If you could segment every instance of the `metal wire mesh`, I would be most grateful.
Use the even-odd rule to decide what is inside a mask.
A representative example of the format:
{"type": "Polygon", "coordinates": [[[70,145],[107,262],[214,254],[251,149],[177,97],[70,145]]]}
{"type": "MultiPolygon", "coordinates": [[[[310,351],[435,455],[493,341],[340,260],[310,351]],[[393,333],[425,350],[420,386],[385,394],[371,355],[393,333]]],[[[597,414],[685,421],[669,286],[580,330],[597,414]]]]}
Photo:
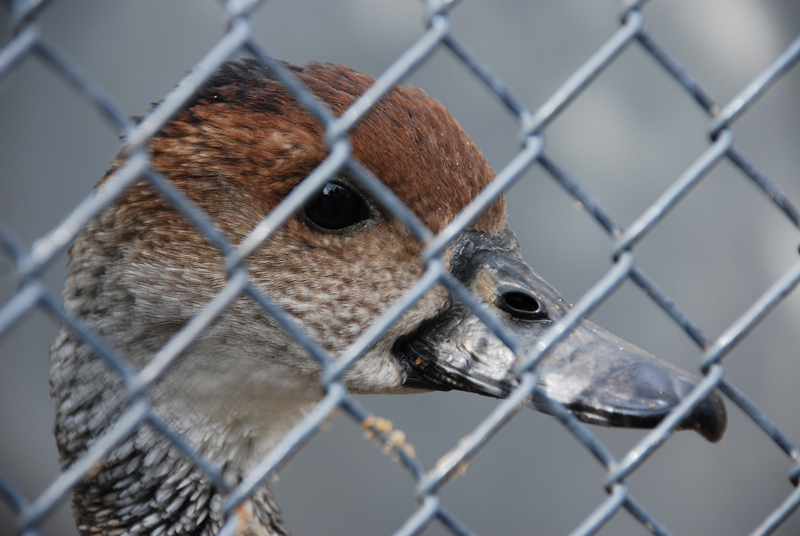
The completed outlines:
{"type": "Polygon", "coordinates": [[[459,282],[445,272],[442,255],[449,243],[490,203],[534,166],[540,166],[584,208],[613,240],[612,265],[563,320],[553,327],[535,348],[519,350],[528,357],[518,368],[520,386],[432,468],[427,468],[415,455],[391,443],[389,435],[373,427],[372,432],[395,456],[416,483],[417,509],[394,534],[419,534],[434,520],[452,534],[473,534],[440,496],[447,485],[519,411],[521,402],[536,390],[536,363],[582,319],[593,312],[628,279],[638,285],[702,351],[702,382],[667,418],[618,460],[589,429],[557,403],[550,403],[551,412],[606,470],[606,482],[598,482],[608,494],[585,519],[576,514],[574,534],[596,534],[618,510],[625,510],[649,532],[671,535],[669,524],[658,521],[630,490],[627,481],[672,435],[678,425],[715,387],[723,391],[789,458],[792,490],[756,527],[745,530],[752,534],[772,534],[800,504],[800,451],[786,434],[724,374],[723,360],[800,282],[800,261],[784,273],[717,337],[711,337],[636,263],[635,250],[713,168],[725,160],[762,191],[792,227],[800,226],[800,214],[774,181],[734,143],[733,126],[800,58],[800,37],[727,103],[720,106],[645,25],[645,1],[633,2],[622,8],[619,28],[544,102],[534,109],[515,96],[510,87],[459,38],[450,13],[459,2],[428,0],[423,32],[341,117],[333,117],[254,36],[252,13],[262,2],[230,0],[223,5],[229,30],[143,120],[134,123],[108,93],[66,53],[41,32],[39,22],[50,2],[23,0],[8,2],[13,37],[0,49],[0,82],[22,63],[37,57],[88,100],[121,137],[127,160],[104,184],[88,196],[58,225],[28,247],[15,238],[14,230],[0,227],[0,245],[13,263],[20,289],[0,308],[0,339],[35,310],[43,310],[78,333],[121,375],[133,401],[114,427],[83,456],[34,497],[26,497],[0,473],[0,496],[16,513],[16,530],[22,534],[39,534],[42,523],[78,483],[134,429],[146,422],[174,442],[227,496],[224,508],[229,520],[219,534],[233,535],[240,522],[236,508],[301,448],[337,410],[369,428],[370,413],[347,390],[341,376],[397,318],[437,282],[470,307],[513,350],[517,343],[459,282]],[[258,59],[324,125],[331,154],[304,182],[309,188],[297,189],[263,219],[237,248],[230,245],[204,214],[150,164],[145,145],[223,63],[243,51],[258,59]],[[225,255],[229,279],[224,289],[141,370],[136,372],[64,307],[40,279],[86,224],[135,181],[143,177],[225,255]],[[241,483],[229,490],[218,471],[153,413],[144,394],[181,354],[241,294],[251,297],[324,366],[325,397],[241,483]],[[249,281],[246,271],[247,258],[301,207],[315,186],[325,183],[342,166],[346,166],[362,187],[424,243],[425,274],[340,356],[330,356],[249,281]],[[497,174],[497,179],[435,237],[380,181],[350,155],[347,133],[376,103],[439,49],[449,50],[506,107],[518,123],[521,149],[497,174]],[[645,53],[708,114],[708,147],[640,216],[623,228],[591,193],[563,165],[545,152],[544,134],[597,77],[634,46],[645,53]]]}

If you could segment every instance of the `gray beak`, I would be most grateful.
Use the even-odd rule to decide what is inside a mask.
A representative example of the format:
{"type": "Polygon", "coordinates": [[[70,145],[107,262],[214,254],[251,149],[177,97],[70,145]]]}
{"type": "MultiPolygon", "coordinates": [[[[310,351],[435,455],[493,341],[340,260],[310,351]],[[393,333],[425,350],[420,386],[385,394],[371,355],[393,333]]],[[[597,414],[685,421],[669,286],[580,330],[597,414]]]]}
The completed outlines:
{"type": "MultiPolygon", "coordinates": [[[[539,389],[548,397],[563,404],[582,421],[600,425],[637,428],[652,428],[694,388],[698,379],[676,367],[651,355],[588,321],[584,321],[542,359],[536,370],[539,375],[539,389]]],[[[463,390],[495,397],[504,397],[518,384],[513,373],[518,359],[470,310],[452,299],[445,309],[395,344],[394,351],[405,372],[405,386],[438,390],[463,390]]],[[[547,329],[568,311],[569,306],[556,290],[534,273],[521,257],[518,244],[510,229],[493,236],[470,231],[462,234],[451,247],[450,271],[500,318],[525,348],[532,347],[547,329]]],[[[720,394],[714,390],[682,424],[680,429],[694,429],[712,443],[722,439],[727,423],[726,410],[720,394]]],[[[543,402],[534,398],[533,403],[537,409],[544,410],[543,402]]]]}

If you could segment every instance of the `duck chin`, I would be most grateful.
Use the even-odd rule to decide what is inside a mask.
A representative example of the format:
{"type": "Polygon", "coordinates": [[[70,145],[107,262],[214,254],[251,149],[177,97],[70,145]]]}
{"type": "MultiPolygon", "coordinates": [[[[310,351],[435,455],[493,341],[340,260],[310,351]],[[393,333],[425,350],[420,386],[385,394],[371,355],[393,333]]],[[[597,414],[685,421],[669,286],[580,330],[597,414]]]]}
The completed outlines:
{"type": "Polygon", "coordinates": [[[240,476],[254,467],[306,414],[309,407],[322,398],[322,391],[317,389],[319,374],[296,370],[282,363],[239,352],[234,344],[218,348],[211,339],[184,354],[156,385],[149,392],[155,411],[180,435],[218,467],[229,467],[240,476]]]}
{"type": "Polygon", "coordinates": [[[242,404],[244,397],[232,396],[225,400],[219,398],[200,404],[196,400],[174,399],[157,407],[156,411],[163,420],[170,423],[171,428],[216,467],[225,468],[226,474],[235,480],[250,472],[306,414],[313,405],[312,401],[283,398],[275,398],[242,404]]]}
{"type": "Polygon", "coordinates": [[[392,354],[384,349],[384,343],[381,342],[350,366],[343,376],[349,391],[358,394],[400,394],[420,392],[405,385],[403,370],[392,354]]]}

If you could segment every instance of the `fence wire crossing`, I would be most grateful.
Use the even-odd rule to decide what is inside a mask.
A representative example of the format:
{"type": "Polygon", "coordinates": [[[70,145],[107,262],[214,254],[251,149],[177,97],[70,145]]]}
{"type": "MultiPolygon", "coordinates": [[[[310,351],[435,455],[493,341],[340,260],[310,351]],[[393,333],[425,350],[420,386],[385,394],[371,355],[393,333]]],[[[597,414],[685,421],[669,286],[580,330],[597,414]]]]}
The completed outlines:
{"type": "Polygon", "coordinates": [[[224,3],[229,30],[143,120],[134,123],[116,102],[75,61],[43,35],[37,20],[51,3],[38,0],[6,0],[14,36],[0,51],[0,81],[21,63],[37,57],[90,101],[122,138],[126,162],[95,191],[85,198],[63,221],[29,248],[16,239],[12,230],[0,225],[0,246],[13,261],[20,285],[17,293],[0,308],[0,339],[38,307],[69,327],[121,376],[130,396],[131,404],[111,429],[35,498],[26,497],[0,473],[0,496],[17,514],[16,528],[21,535],[37,535],[44,520],[83,478],[134,430],[145,422],[169,439],[204,472],[226,497],[224,509],[228,519],[219,535],[235,535],[242,520],[237,508],[272,474],[314,436],[324,421],[340,410],[367,427],[369,414],[349,393],[341,376],[399,317],[437,282],[474,311],[504,343],[524,358],[518,369],[519,386],[434,468],[427,469],[414,454],[392,443],[386,433],[373,426],[374,436],[393,452],[417,484],[418,508],[394,534],[418,534],[435,519],[455,535],[473,534],[443,503],[438,494],[458,472],[509,421],[537,389],[536,363],[628,278],[645,291],[703,351],[702,380],[691,394],[621,459],[615,459],[587,428],[557,402],[548,401],[549,409],[608,472],[604,485],[608,496],[571,534],[594,534],[621,508],[658,536],[672,533],[630,494],[626,481],[670,436],[680,424],[716,387],[741,409],[784,451],[794,465],[788,476],[796,488],[751,533],[755,535],[770,534],[800,505],[800,451],[750,399],[724,376],[723,359],[800,282],[800,261],[780,278],[716,339],[710,338],[636,263],[634,249],[720,161],[728,160],[796,226],[800,226],[800,214],[772,180],[734,144],[732,126],[800,57],[799,37],[728,104],[719,104],[645,26],[644,1],[632,2],[623,9],[619,29],[537,109],[529,109],[455,33],[449,14],[458,1],[426,0],[426,27],[420,36],[342,116],[336,117],[254,38],[251,14],[261,1],[231,0],[224,3]],[[138,372],[67,310],[39,279],[45,270],[69,247],[84,226],[134,182],[145,179],[224,254],[229,277],[226,286],[138,372]],[[198,92],[222,64],[243,51],[258,59],[324,126],[330,155],[235,248],[196,205],[153,167],[146,149],[149,140],[198,92]],[[218,471],[152,411],[147,391],[232,302],[244,294],[256,302],[323,366],[324,397],[248,476],[231,488],[218,471]],[[311,194],[345,166],[362,188],[424,244],[425,274],[340,356],[329,355],[248,279],[247,258],[303,206],[311,194]],[[350,155],[349,131],[381,99],[439,48],[449,49],[518,119],[522,149],[451,223],[435,236],[382,182],[350,155]],[[592,214],[600,226],[613,238],[613,263],[607,272],[533,349],[523,349],[497,319],[481,305],[460,282],[446,272],[442,256],[449,244],[475,217],[533,166],[538,164],[592,214]],[[546,154],[543,133],[592,81],[630,47],[639,47],[709,114],[708,147],[638,219],[624,229],[563,166],[546,154]]]}

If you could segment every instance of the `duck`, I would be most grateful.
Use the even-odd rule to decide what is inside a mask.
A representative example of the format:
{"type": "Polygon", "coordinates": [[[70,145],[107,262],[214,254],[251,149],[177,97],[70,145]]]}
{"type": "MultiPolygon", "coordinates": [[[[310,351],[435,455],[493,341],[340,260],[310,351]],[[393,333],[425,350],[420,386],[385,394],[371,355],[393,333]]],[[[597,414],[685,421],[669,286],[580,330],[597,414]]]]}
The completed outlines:
{"type": "MultiPolygon", "coordinates": [[[[324,127],[268,70],[253,60],[225,63],[203,88],[148,143],[151,165],[202,210],[232,245],[238,244],[330,154],[324,127]]],[[[334,360],[425,273],[424,244],[367,193],[345,167],[336,173],[246,261],[249,280],[334,360]]],[[[226,256],[147,182],[140,179],[86,226],[69,248],[69,271],[62,293],[65,307],[113,348],[134,370],[139,370],[226,285],[226,256]]],[[[251,471],[324,394],[322,366],[272,316],[246,296],[239,296],[149,390],[146,397],[159,418],[235,485],[251,471]]],[[[439,233],[496,177],[488,162],[450,113],[417,87],[397,85],[348,133],[352,156],[388,187],[433,234],[439,233]]],[[[516,385],[517,357],[471,310],[436,283],[341,375],[349,392],[371,394],[461,390],[494,397],[505,397],[516,385]]],[[[73,507],[80,535],[213,535],[224,525],[223,494],[170,440],[143,423],[73,489],[73,507]]],[[[584,320],[537,365],[538,391],[558,402],[583,421],[609,426],[652,428],[694,389],[699,379],[584,320]]],[[[526,347],[532,347],[552,325],[567,314],[571,306],[523,260],[501,195],[449,244],[442,257],[446,269],[526,347]]],[[[51,392],[56,404],[55,435],[63,468],[73,464],[109,429],[130,404],[122,378],[80,336],[64,326],[51,346],[51,392]]],[[[335,115],[342,115],[376,80],[342,65],[312,63],[286,68],[335,115]]],[[[244,535],[288,535],[268,482],[241,505],[248,513],[244,535]]],[[[681,425],[717,442],[727,425],[724,401],[715,390],[681,425]]],[[[101,184],[126,162],[123,154],[115,159],[101,184]]],[[[535,408],[548,411],[540,399],[535,408]]]]}

